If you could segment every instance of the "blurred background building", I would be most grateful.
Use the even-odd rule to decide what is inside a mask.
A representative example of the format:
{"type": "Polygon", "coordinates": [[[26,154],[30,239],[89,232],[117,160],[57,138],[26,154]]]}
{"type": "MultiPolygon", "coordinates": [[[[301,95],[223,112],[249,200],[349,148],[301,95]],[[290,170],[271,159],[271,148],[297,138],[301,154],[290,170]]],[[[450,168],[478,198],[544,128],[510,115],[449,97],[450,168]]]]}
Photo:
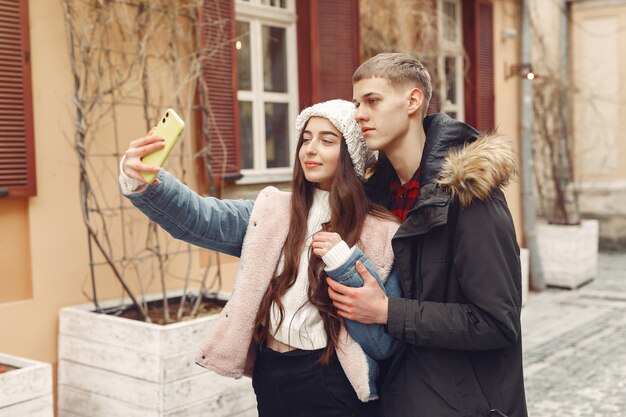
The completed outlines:
{"type": "MultiPolygon", "coordinates": [[[[142,221],[119,196],[116,185],[118,161],[130,140],[143,136],[165,107],[178,108],[189,125],[182,144],[167,166],[199,192],[227,198],[254,198],[259,189],[271,184],[287,190],[294,162],[295,118],[302,107],[331,98],[352,99],[351,76],[359,63],[381,51],[411,52],[424,62],[433,76],[434,95],[429,112],[443,111],[484,131],[498,130],[522,150],[522,106],[533,100],[545,104],[532,112],[537,208],[540,216],[550,210],[558,193],[546,185],[552,182],[565,184],[566,206],[586,218],[600,219],[601,243],[607,247],[621,247],[626,241],[626,143],[626,83],[626,1],[610,0],[370,0],[251,0],[123,1],[96,2],[23,0],[0,4],[0,298],[0,352],[56,363],[59,307],[89,302],[97,286],[99,300],[123,297],[125,293],[110,265],[118,265],[118,271],[153,267],[145,234],[129,238],[130,224],[142,221]],[[522,60],[522,39],[531,40],[531,61],[522,60]],[[529,98],[523,96],[522,82],[535,85],[529,98]],[[550,150],[547,136],[569,152],[550,150]],[[528,7],[529,28],[521,25],[525,3],[528,7]],[[550,168],[566,159],[566,171],[550,168]],[[110,230],[105,241],[94,238],[105,229],[110,230]]],[[[230,290],[238,259],[174,245],[169,236],[153,235],[164,251],[165,279],[170,290],[182,287],[181,270],[192,276],[218,275],[221,290],[230,290]]],[[[505,189],[521,243],[524,247],[524,202],[520,180],[505,189]]],[[[127,285],[141,294],[159,291],[158,281],[131,278],[127,285]]]]}

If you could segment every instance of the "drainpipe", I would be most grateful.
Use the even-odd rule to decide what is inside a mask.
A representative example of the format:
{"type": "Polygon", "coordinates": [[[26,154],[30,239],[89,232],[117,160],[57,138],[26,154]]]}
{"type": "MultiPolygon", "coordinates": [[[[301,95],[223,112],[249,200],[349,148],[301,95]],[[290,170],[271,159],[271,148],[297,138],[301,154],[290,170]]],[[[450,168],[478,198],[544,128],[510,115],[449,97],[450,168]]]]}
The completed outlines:
{"type": "MultiPolygon", "coordinates": [[[[524,77],[520,78],[521,86],[520,120],[521,124],[522,195],[523,201],[524,237],[529,253],[530,288],[539,291],[545,289],[545,284],[536,235],[536,212],[533,191],[533,172],[531,135],[532,121],[532,91],[531,80],[524,77]]],[[[530,0],[522,0],[520,63],[528,63],[532,62],[531,49],[530,4],[530,0]]]]}
{"type": "Polygon", "coordinates": [[[566,220],[568,224],[577,224],[581,221],[577,198],[574,199],[576,206],[574,211],[567,207],[568,201],[572,193],[576,194],[578,190],[569,188],[575,184],[570,184],[570,181],[574,182],[575,178],[572,169],[570,158],[573,148],[573,143],[568,143],[570,140],[570,117],[571,107],[568,89],[572,88],[570,85],[570,47],[569,43],[570,29],[569,19],[570,13],[570,0],[561,0],[560,37],[559,41],[560,49],[560,87],[563,98],[560,111],[560,116],[563,129],[560,139],[559,152],[559,180],[561,189],[564,190],[565,196],[566,212],[566,220]]]}

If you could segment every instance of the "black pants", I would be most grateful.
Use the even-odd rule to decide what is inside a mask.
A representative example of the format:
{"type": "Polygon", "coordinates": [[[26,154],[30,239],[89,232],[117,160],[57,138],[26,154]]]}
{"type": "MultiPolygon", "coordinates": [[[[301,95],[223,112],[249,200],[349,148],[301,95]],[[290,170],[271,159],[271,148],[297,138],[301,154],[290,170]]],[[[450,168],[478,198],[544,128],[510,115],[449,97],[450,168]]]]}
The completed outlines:
{"type": "Polygon", "coordinates": [[[298,350],[282,353],[265,348],[258,352],[254,368],[252,383],[257,399],[259,417],[376,417],[380,415],[379,401],[362,402],[358,399],[335,354],[328,367],[323,367],[317,363],[323,350],[308,351],[298,350]]]}

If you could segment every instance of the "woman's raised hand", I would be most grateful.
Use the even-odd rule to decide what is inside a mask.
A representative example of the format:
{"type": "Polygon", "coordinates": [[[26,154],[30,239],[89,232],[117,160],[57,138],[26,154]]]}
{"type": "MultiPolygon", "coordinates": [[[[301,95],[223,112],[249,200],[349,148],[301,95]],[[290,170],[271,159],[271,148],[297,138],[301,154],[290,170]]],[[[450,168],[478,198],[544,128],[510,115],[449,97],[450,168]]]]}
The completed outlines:
{"type": "MultiPolygon", "coordinates": [[[[160,167],[156,166],[150,166],[143,164],[141,160],[144,156],[164,147],[165,143],[163,137],[152,135],[153,129],[144,137],[131,141],[129,147],[125,152],[125,157],[122,165],[123,173],[129,177],[145,183],[145,179],[141,175],[141,171],[155,172],[159,172],[160,167]]],[[[154,182],[158,182],[156,178],[154,182]]]]}
{"type": "Polygon", "coordinates": [[[342,238],[338,233],[322,231],[317,233],[313,237],[312,245],[312,250],[315,255],[321,258],[325,255],[338,243],[342,241],[342,238]]]}

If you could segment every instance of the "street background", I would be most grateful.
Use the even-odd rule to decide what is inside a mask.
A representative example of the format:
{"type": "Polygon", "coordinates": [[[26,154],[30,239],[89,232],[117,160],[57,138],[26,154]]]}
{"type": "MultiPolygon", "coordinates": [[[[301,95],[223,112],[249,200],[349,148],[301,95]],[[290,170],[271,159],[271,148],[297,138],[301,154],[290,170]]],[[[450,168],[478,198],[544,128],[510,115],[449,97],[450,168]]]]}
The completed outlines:
{"type": "Polygon", "coordinates": [[[540,293],[532,293],[522,311],[522,319],[526,389],[529,417],[591,417],[626,416],[626,253],[601,253],[598,262],[598,274],[596,279],[576,290],[548,289],[540,293]]]}

